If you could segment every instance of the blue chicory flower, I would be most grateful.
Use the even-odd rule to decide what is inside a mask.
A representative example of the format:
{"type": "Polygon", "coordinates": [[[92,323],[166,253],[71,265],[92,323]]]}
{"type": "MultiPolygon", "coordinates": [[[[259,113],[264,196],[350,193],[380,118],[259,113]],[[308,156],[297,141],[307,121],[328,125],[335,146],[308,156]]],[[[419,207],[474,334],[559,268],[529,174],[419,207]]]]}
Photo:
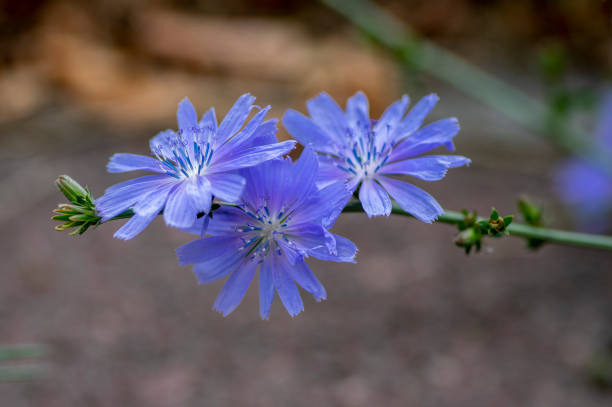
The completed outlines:
{"type": "MultiPolygon", "coordinates": [[[[237,207],[223,206],[214,212],[207,232],[212,235],[189,243],[177,249],[180,265],[194,264],[193,269],[200,284],[211,282],[230,274],[213,307],[225,316],[232,312],[241,301],[259,267],[260,316],[263,320],[268,318],[275,291],[292,317],[303,311],[303,304],[296,283],[309,292],[319,301],[326,298],[325,289],[306,264],[305,258],[311,256],[319,259],[342,262],[354,262],[356,247],[347,239],[329,232],[350,194],[342,182],[332,183],[319,190],[316,185],[318,166],[316,154],[309,149],[305,149],[299,160],[294,163],[288,158],[269,161],[239,172],[247,180],[245,189],[237,207]]],[[[200,226],[196,223],[192,229],[193,233],[200,234],[200,226]]]]}
{"type": "Polygon", "coordinates": [[[150,140],[150,147],[154,157],[121,153],[112,156],[107,166],[108,172],[115,173],[139,170],[151,171],[158,174],[139,177],[107,188],[104,195],[95,201],[98,213],[104,222],[130,208],[134,210],[134,216],[115,233],[114,237],[127,240],[137,235],[163,210],[164,219],[167,225],[179,228],[191,227],[199,214],[209,213],[213,196],[225,202],[237,202],[245,186],[245,179],[235,172],[239,169],[252,166],[268,160],[280,157],[290,151],[295,145],[294,141],[276,142],[276,120],[263,121],[270,106],[262,109],[243,127],[256,98],[246,93],[239,98],[219,126],[212,107],[199,122],[194,108],[186,97],[179,103],[177,114],[179,131],[165,130],[150,140]]]}
{"type": "MultiPolygon", "coordinates": [[[[584,229],[595,231],[604,231],[610,224],[606,221],[612,214],[612,177],[607,173],[593,164],[580,159],[573,158],[568,160],[558,168],[555,177],[555,184],[558,194],[565,203],[574,209],[576,217],[584,229]]],[[[594,131],[594,139],[595,147],[609,154],[612,161],[612,91],[608,91],[604,96],[599,108],[598,119],[594,131]]]]}
{"type": "Polygon", "coordinates": [[[306,103],[311,118],[289,109],[283,117],[283,124],[294,138],[319,153],[320,169],[319,186],[323,187],[339,180],[344,180],[352,193],[360,184],[359,197],[367,216],[389,215],[391,211],[390,194],[404,210],[424,222],[432,222],[444,211],[432,196],[414,185],[389,177],[389,175],[408,175],[427,181],[435,181],[443,178],[448,169],[468,164],[470,160],[461,156],[435,155],[413,158],[440,146],[444,146],[451,151],[455,150],[451,139],[460,131],[456,118],[447,118],[420,128],[425,118],[439,99],[434,95],[426,96],[405,115],[410,99],[405,95],[386,109],[378,121],[370,120],[368,100],[361,91],[347,100],[345,113],[328,94],[322,93],[306,103]]]}

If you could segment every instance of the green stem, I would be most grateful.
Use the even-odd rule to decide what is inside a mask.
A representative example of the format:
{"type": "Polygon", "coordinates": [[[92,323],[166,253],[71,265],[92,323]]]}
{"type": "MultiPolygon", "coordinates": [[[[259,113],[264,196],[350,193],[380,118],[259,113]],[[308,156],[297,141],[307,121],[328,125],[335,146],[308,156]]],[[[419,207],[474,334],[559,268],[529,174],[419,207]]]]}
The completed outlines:
{"type": "Polygon", "coordinates": [[[546,137],[571,154],[579,156],[593,163],[612,175],[612,161],[606,152],[592,147],[587,138],[565,127],[554,134],[549,129],[549,109],[545,104],[497,78],[460,57],[431,42],[416,36],[400,21],[381,7],[368,0],[320,0],[325,4],[336,11],[362,30],[374,40],[397,54],[404,63],[428,73],[452,86],[493,109],[503,114],[529,130],[546,137]]]}
{"type": "Polygon", "coordinates": [[[33,344],[20,344],[16,345],[6,345],[0,346],[0,362],[3,361],[25,359],[36,359],[44,357],[46,353],[46,349],[43,345],[33,344]]]}
{"type": "MultiPolygon", "coordinates": [[[[546,242],[572,246],[584,247],[609,250],[612,250],[612,236],[598,235],[574,232],[531,226],[523,224],[513,223],[506,228],[510,235],[525,238],[544,240],[546,242]]],[[[456,225],[464,220],[463,214],[455,211],[447,211],[437,219],[437,222],[456,225]]],[[[360,202],[351,202],[344,208],[343,212],[363,212],[360,202]]],[[[413,216],[403,210],[394,202],[391,210],[393,214],[412,217],[413,216]]],[[[486,220],[484,217],[477,220],[486,220]]]]}
{"type": "MultiPolygon", "coordinates": [[[[530,239],[537,239],[552,243],[573,246],[584,247],[608,250],[612,250],[612,236],[590,234],[538,227],[513,222],[507,229],[510,235],[530,239]]],[[[464,220],[464,215],[456,211],[444,211],[446,212],[437,219],[437,223],[443,223],[455,225],[458,224],[464,220]]],[[[360,202],[349,202],[342,212],[348,213],[363,212],[363,210],[360,202]]],[[[392,206],[392,213],[398,215],[412,217],[409,213],[405,212],[395,201],[392,206]]],[[[126,219],[132,217],[134,212],[127,210],[110,220],[126,219]]],[[[487,219],[478,217],[478,221],[487,219]]]]}

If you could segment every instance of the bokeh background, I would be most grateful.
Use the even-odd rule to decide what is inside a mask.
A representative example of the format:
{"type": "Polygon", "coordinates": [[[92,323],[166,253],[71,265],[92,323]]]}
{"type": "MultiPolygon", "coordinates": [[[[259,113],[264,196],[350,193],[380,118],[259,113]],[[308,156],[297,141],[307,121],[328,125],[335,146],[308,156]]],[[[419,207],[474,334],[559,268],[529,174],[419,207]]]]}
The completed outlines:
{"type": "MultiPolygon", "coordinates": [[[[550,245],[531,252],[520,239],[489,240],[481,254],[467,256],[452,244],[454,229],[446,225],[426,225],[407,218],[369,219],[359,214],[343,214],[334,231],[351,238],[360,249],[355,266],[312,261],[312,268],[327,288],[329,300],[319,303],[304,295],[306,311],[292,320],[276,300],[269,321],[259,321],[257,291],[252,286],[240,307],[225,319],[210,309],[223,282],[199,286],[189,268],[178,266],[172,249],[192,239],[157,222],[129,243],[111,238],[118,225],[105,225],[78,238],[54,231],[50,211],[63,198],[52,183],[58,174],[70,174],[100,196],[106,187],[126,178],[105,173],[106,160],[114,152],[147,153],[148,139],[161,129],[174,128],[176,103],[187,95],[201,114],[213,104],[221,118],[240,94],[251,91],[260,105],[272,104],[272,116],[280,117],[288,106],[304,111],[305,101],[324,89],[341,102],[361,88],[368,96],[375,117],[404,92],[415,99],[435,91],[442,99],[429,120],[457,115],[463,128],[456,141],[458,152],[473,159],[471,167],[452,170],[442,182],[421,185],[447,208],[473,208],[485,215],[494,205],[503,213],[516,213],[516,199],[524,193],[543,206],[547,224],[572,229],[571,211],[560,204],[552,186],[555,169],[567,156],[551,143],[440,81],[406,67],[331,9],[315,1],[251,0],[107,1],[25,0],[0,2],[0,345],[35,343],[45,345],[45,356],[35,362],[43,371],[25,380],[0,383],[0,406],[43,406],[602,406],[612,406],[612,256],[605,252],[550,245]]],[[[412,0],[378,3],[423,36],[542,100],[549,100],[552,82],[558,88],[561,65],[564,85],[593,94],[605,87],[612,61],[611,6],[609,1],[412,0]]],[[[279,138],[289,137],[281,126],[279,138]]],[[[593,124],[586,119],[585,135],[593,124]]]]}

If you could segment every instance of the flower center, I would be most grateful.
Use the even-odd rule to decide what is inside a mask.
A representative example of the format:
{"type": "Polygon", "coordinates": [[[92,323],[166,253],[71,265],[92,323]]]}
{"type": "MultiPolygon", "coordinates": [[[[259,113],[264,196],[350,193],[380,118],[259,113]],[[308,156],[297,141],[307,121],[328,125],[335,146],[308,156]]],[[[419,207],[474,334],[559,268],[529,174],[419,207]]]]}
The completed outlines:
{"type": "Polygon", "coordinates": [[[248,208],[243,208],[246,214],[253,218],[254,222],[236,230],[247,234],[243,239],[244,244],[242,249],[246,249],[255,256],[264,256],[272,251],[277,251],[280,253],[281,248],[278,243],[277,239],[281,239],[288,242],[288,239],[283,231],[287,226],[288,217],[282,210],[276,214],[271,213],[267,206],[263,206],[260,210],[254,211],[248,208]]]}
{"type": "Polygon", "coordinates": [[[167,174],[178,179],[194,177],[203,173],[210,164],[214,151],[216,139],[211,128],[205,128],[195,127],[188,131],[169,132],[154,146],[153,151],[157,159],[161,162],[165,169],[167,174]]]}
{"type": "Polygon", "coordinates": [[[336,166],[346,172],[352,178],[356,177],[360,179],[371,177],[387,162],[391,151],[391,146],[385,142],[380,145],[377,144],[375,132],[369,127],[367,131],[363,131],[362,136],[356,136],[350,129],[348,130],[350,142],[343,151],[339,153],[340,158],[342,162],[336,166]]]}

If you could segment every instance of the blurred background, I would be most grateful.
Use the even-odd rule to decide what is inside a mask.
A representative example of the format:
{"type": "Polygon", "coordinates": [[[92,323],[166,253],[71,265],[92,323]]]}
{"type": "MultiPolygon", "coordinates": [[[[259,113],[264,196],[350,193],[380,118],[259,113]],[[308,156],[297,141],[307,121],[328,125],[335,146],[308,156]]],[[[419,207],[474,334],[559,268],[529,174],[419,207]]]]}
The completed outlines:
{"type": "MultiPolygon", "coordinates": [[[[360,249],[355,266],[311,261],[312,268],[327,289],[329,299],[318,304],[305,294],[305,312],[292,320],[276,300],[269,321],[259,321],[257,291],[252,286],[240,307],[225,319],[210,309],[223,282],[199,287],[189,267],[179,267],[172,249],[192,239],[156,221],[147,231],[128,243],[111,238],[119,224],[109,224],[78,238],[54,231],[50,212],[63,198],[52,182],[60,174],[68,174],[88,185],[96,196],[125,177],[104,172],[106,161],[113,152],[147,153],[148,139],[161,129],[176,127],[176,105],[187,95],[201,114],[214,104],[221,118],[240,94],[251,92],[259,105],[273,105],[271,117],[280,117],[288,106],[305,112],[305,100],[325,90],[341,103],[359,89],[368,94],[374,118],[404,92],[415,100],[433,91],[442,98],[429,120],[456,115],[463,128],[456,142],[458,153],[472,158],[472,166],[451,171],[441,183],[419,183],[449,209],[474,209],[485,215],[493,205],[504,214],[517,213],[516,199],[525,194],[544,208],[545,224],[561,228],[589,228],[559,199],[558,170],[569,160],[567,151],[435,78],[404,64],[336,12],[320,2],[293,0],[186,0],[176,1],[112,0],[85,2],[74,0],[0,1],[0,236],[0,345],[39,343],[46,349],[33,360],[3,361],[0,351],[0,406],[473,406],[611,406],[612,402],[612,254],[604,252],[550,245],[532,252],[521,239],[488,240],[482,253],[467,256],[452,244],[454,229],[446,225],[426,225],[407,218],[371,219],[359,214],[343,214],[334,231],[352,239],[360,249]],[[12,368],[27,368],[20,377],[7,374],[12,368]]],[[[436,43],[546,103],[556,123],[578,125],[587,136],[596,130],[598,101],[609,79],[612,61],[611,2],[599,0],[414,0],[377,2],[423,39],[436,43]]],[[[606,212],[597,214],[598,230],[611,232],[606,212]]],[[[281,126],[278,138],[289,137],[281,126]]]]}

